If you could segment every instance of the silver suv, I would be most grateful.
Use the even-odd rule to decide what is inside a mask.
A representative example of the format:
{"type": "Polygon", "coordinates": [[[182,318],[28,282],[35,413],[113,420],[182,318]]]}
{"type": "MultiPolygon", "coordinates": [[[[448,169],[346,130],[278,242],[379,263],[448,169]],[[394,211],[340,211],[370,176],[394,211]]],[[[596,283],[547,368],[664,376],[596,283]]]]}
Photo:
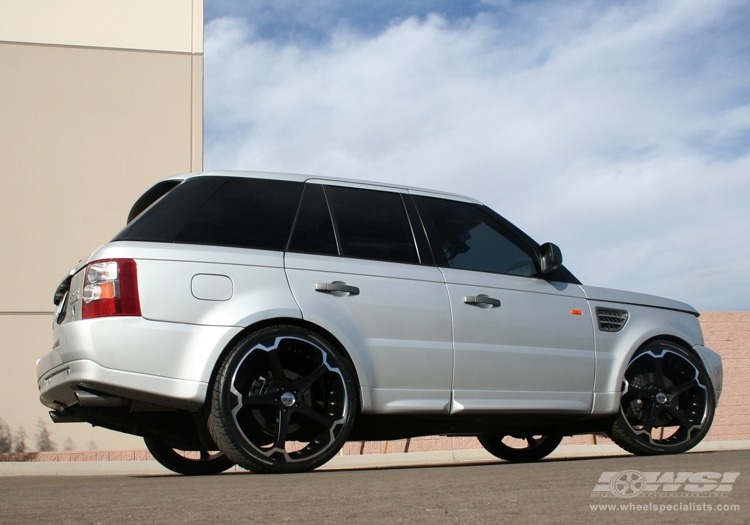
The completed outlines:
{"type": "Polygon", "coordinates": [[[55,422],[78,421],[141,436],[157,461],[182,474],[216,474],[236,464],[261,474],[308,471],[328,461],[347,440],[392,440],[429,435],[475,436],[490,453],[510,461],[534,461],[551,453],[565,435],[605,432],[625,450],[638,454],[682,453],[696,445],[708,432],[722,385],[721,357],[705,347],[696,311],[688,305],[663,298],[582,285],[563,265],[560,249],[550,243],[540,245],[495,212],[474,199],[422,189],[294,175],[247,172],[213,172],[165,179],[146,192],[134,205],[123,230],[73,270],[56,291],[53,349],[36,363],[40,396],[55,422]]]}

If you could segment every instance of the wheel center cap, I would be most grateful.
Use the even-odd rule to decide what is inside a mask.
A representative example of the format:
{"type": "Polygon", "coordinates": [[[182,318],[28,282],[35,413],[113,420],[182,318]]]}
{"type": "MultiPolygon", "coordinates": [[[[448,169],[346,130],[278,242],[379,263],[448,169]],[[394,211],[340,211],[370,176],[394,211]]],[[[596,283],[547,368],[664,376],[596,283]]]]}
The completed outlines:
{"type": "Polygon", "coordinates": [[[294,394],[290,392],[285,392],[285,393],[281,395],[280,399],[283,405],[287,407],[289,407],[293,405],[296,401],[294,394]]]}
{"type": "Polygon", "coordinates": [[[666,403],[668,399],[667,395],[661,392],[660,392],[656,394],[655,399],[659,404],[664,404],[666,403]]]}

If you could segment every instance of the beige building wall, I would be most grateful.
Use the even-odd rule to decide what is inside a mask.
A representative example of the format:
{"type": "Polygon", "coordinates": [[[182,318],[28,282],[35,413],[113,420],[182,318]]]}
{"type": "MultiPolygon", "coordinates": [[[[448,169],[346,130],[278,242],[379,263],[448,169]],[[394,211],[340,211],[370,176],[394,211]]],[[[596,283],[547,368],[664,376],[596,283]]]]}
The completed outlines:
{"type": "Polygon", "coordinates": [[[88,425],[52,425],[43,406],[38,401],[34,370],[35,360],[48,351],[51,341],[52,296],[56,287],[77,261],[114,236],[124,225],[129,208],[141,193],[164,176],[202,170],[203,0],[0,0],[0,238],[3,242],[0,269],[0,417],[14,429],[23,425],[32,443],[38,419],[43,418],[59,447],[70,436],[81,450],[92,440],[101,448],[138,445],[137,439],[102,430],[91,431],[88,425]]]}

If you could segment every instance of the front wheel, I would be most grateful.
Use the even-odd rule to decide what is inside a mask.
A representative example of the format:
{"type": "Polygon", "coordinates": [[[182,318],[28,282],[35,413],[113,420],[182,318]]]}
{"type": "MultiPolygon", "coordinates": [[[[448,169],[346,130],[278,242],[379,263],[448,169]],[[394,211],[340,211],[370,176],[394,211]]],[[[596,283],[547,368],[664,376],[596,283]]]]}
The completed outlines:
{"type": "Polygon", "coordinates": [[[211,452],[202,450],[197,452],[181,452],[160,441],[144,438],[145,445],[153,457],[164,467],[174,472],[185,475],[212,475],[221,473],[235,465],[221,451],[211,452]]]}
{"type": "Polygon", "coordinates": [[[699,443],[707,434],[713,419],[715,407],[715,397],[712,384],[703,365],[699,359],[678,345],[665,341],[653,341],[637,352],[628,364],[625,374],[619,414],[610,431],[610,437],[624,450],[640,455],[672,454],[685,452],[699,443]]]}
{"type": "Polygon", "coordinates": [[[478,440],[488,452],[501,459],[511,462],[531,462],[539,460],[547,456],[555,450],[564,437],[559,435],[515,436],[507,436],[499,434],[491,434],[478,436],[478,440]]]}
{"type": "Polygon", "coordinates": [[[356,387],[347,361],[332,344],[312,331],[294,326],[275,326],[257,331],[243,340],[228,354],[216,377],[209,420],[209,429],[215,441],[228,457],[242,467],[258,473],[288,473],[309,471],[329,461],[346,441],[352,427],[356,410],[356,387]]]}

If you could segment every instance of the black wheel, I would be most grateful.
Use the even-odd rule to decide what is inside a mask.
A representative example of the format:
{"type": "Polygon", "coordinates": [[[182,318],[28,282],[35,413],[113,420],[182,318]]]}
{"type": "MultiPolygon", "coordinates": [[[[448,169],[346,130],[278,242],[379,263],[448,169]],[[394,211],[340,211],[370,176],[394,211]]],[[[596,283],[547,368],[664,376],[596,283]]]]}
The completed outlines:
{"type": "Polygon", "coordinates": [[[214,452],[204,451],[195,452],[191,451],[181,452],[160,441],[144,438],[145,445],[155,459],[166,468],[180,474],[189,475],[211,475],[218,474],[232,467],[235,464],[219,451],[214,452]]]}
{"type": "Polygon", "coordinates": [[[508,436],[497,434],[485,435],[478,436],[478,439],[485,449],[498,458],[511,462],[531,462],[539,460],[547,456],[556,449],[562,440],[563,436],[558,435],[514,436],[508,436]]]}
{"type": "Polygon", "coordinates": [[[244,339],[229,353],[219,371],[214,386],[209,429],[217,444],[231,460],[246,469],[260,473],[285,473],[309,471],[325,463],[332,458],[345,442],[353,424],[356,407],[356,391],[353,378],[346,361],[328,341],[309,330],[292,326],[277,326],[260,330],[244,339]]]}
{"type": "Polygon", "coordinates": [[[625,373],[619,416],[613,424],[610,436],[620,447],[634,454],[645,455],[681,453],[693,448],[704,438],[712,423],[715,407],[715,398],[712,384],[700,360],[680,346],[664,341],[655,341],[647,345],[636,353],[629,363],[625,373]]]}

